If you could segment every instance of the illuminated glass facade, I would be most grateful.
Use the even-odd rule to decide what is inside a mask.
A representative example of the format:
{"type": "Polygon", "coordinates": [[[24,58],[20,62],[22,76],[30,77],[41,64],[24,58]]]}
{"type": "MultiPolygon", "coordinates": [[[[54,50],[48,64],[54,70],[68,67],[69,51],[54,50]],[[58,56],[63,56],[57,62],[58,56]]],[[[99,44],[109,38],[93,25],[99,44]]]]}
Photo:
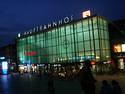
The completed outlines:
{"type": "Polygon", "coordinates": [[[55,27],[31,34],[22,36],[18,38],[17,39],[17,53],[20,63],[28,63],[32,64],[37,63],[35,64],[44,63],[64,63],[81,62],[87,59],[94,60],[98,61],[107,60],[110,58],[110,51],[108,29],[108,23],[104,18],[97,16],[93,16],[86,18],[78,20],[79,21],[74,21],[70,23],[55,27]]]}

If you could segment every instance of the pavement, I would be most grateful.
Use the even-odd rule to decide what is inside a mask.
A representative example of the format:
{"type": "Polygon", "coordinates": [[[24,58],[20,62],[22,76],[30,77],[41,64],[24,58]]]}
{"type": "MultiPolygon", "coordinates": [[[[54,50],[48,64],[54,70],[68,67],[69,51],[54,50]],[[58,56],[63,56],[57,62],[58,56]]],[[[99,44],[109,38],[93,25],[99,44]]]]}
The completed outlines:
{"type": "MultiPolygon", "coordinates": [[[[56,94],[84,94],[83,91],[82,91],[78,80],[71,80],[69,81],[55,81],[56,94]]],[[[125,84],[125,75],[120,75],[122,74],[118,75],[95,75],[95,79],[97,80],[96,85],[96,94],[99,94],[100,88],[102,84],[101,85],[102,81],[103,80],[107,80],[111,85],[111,81],[114,80],[118,81],[122,89],[123,94],[125,94],[125,88],[124,90],[125,84]]]]}
{"type": "MultiPolygon", "coordinates": [[[[48,94],[47,87],[47,77],[38,77],[30,74],[26,74],[22,75],[15,74],[13,75],[1,75],[0,78],[0,94],[48,94]]],[[[60,80],[55,79],[54,82],[55,90],[55,94],[84,94],[82,90],[81,89],[78,79],[70,80],[60,80]]],[[[125,75],[121,75],[121,74],[119,75],[94,75],[97,81],[96,86],[96,94],[99,94],[100,89],[101,85],[101,81],[103,80],[107,80],[110,84],[111,80],[117,80],[119,83],[122,89],[123,93],[124,94],[125,94],[125,88],[124,90],[125,84],[125,75]]]]}

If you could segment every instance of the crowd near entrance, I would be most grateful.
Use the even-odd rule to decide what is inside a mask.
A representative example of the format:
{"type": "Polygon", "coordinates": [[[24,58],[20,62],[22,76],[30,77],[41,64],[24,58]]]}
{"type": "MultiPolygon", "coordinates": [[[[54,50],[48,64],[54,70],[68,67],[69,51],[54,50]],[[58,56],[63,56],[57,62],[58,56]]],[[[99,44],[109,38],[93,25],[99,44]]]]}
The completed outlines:
{"type": "MultiPolygon", "coordinates": [[[[69,63],[71,64],[66,63],[48,64],[31,64],[19,65],[19,71],[21,74],[25,73],[29,73],[41,75],[46,75],[51,73],[53,76],[58,78],[65,79],[69,79],[77,77],[79,75],[79,71],[81,70],[85,63],[86,62],[79,62],[75,63],[69,63]]],[[[92,65],[91,69],[93,73],[98,74],[107,74],[114,73],[117,69],[117,68],[113,61],[107,61],[97,62],[91,61],[91,65],[92,65]]]]}

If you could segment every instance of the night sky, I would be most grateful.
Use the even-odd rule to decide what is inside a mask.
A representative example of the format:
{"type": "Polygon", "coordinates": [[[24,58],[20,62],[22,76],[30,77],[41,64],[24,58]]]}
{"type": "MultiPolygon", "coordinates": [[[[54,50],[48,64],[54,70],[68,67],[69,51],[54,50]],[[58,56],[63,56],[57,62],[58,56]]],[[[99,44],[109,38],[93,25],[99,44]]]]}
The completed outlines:
{"type": "Polygon", "coordinates": [[[14,39],[17,35],[17,33],[26,31],[33,28],[34,27],[52,22],[53,21],[57,21],[64,18],[64,17],[73,15],[74,17],[74,19],[80,19],[83,11],[90,9],[92,14],[98,14],[103,16],[110,20],[112,20],[125,19],[125,0],[0,0],[0,46],[3,46],[8,44],[13,43],[14,39]]]}

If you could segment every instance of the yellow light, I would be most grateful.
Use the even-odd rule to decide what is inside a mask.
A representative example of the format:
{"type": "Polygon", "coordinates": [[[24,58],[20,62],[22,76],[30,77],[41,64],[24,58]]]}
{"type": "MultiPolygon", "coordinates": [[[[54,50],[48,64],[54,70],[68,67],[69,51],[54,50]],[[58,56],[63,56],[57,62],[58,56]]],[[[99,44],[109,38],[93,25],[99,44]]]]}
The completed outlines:
{"type": "Polygon", "coordinates": [[[88,11],[84,11],[82,14],[82,17],[85,18],[89,16],[91,16],[90,10],[86,10],[88,11]]]}
{"type": "Polygon", "coordinates": [[[121,52],[122,48],[121,50],[121,45],[119,43],[118,45],[114,45],[114,52],[121,52]]]}
{"type": "Polygon", "coordinates": [[[99,59],[101,57],[97,56],[96,55],[96,59],[99,59]]]}

